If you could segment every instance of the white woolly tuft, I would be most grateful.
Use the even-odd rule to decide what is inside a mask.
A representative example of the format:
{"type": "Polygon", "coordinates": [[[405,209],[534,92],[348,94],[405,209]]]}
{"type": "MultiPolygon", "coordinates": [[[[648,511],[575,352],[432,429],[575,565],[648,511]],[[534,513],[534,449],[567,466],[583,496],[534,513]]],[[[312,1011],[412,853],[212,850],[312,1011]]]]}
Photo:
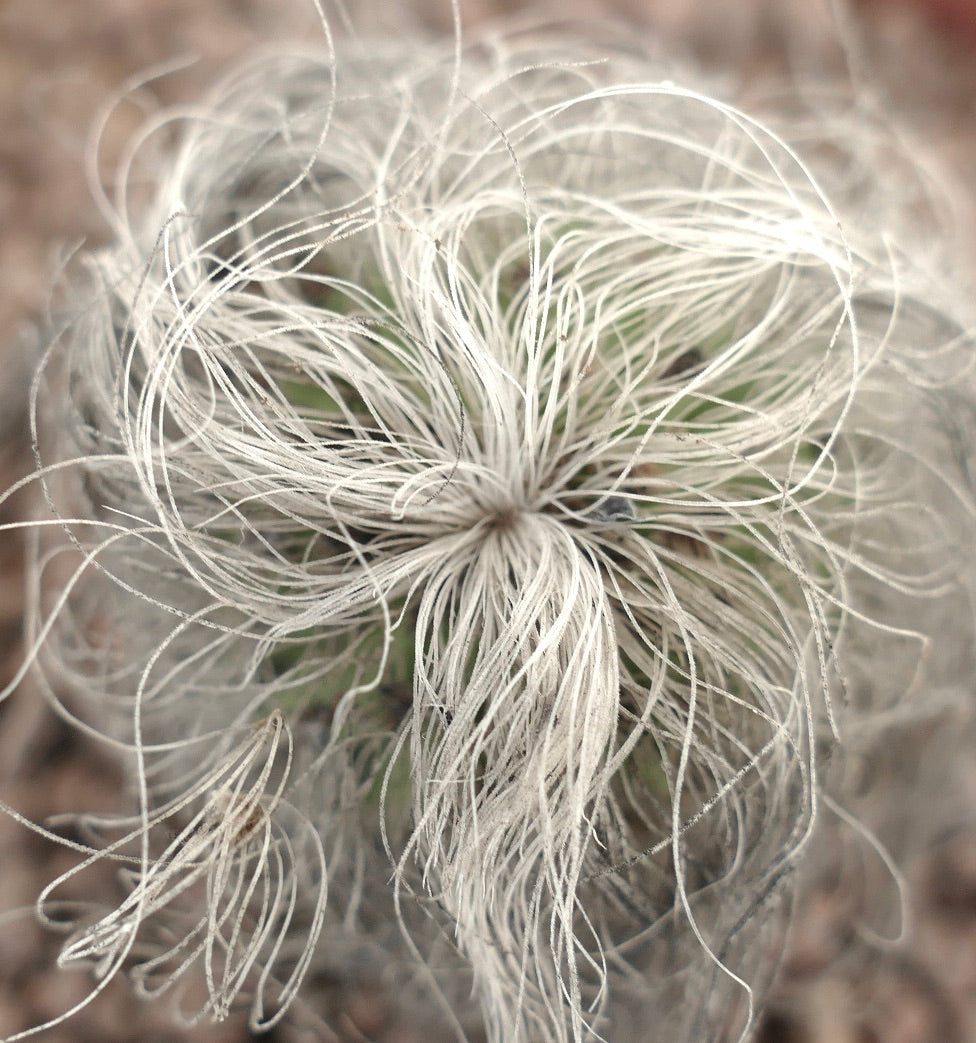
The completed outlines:
{"type": "Polygon", "coordinates": [[[917,652],[936,638],[903,607],[949,590],[957,564],[947,534],[969,510],[971,491],[945,458],[937,387],[966,378],[972,336],[913,310],[915,288],[881,238],[852,231],[796,152],[772,130],[642,58],[574,41],[496,38],[464,52],[416,42],[361,42],[340,53],[279,53],[236,75],[205,105],[147,129],[180,134],[147,213],[130,220],[121,187],[114,246],[85,260],[96,292],[58,343],[38,384],[39,400],[67,413],[57,464],[42,474],[70,542],[39,539],[35,586],[65,591],[35,604],[34,651],[56,701],[66,688],[84,699],[86,722],[128,757],[140,810],[94,858],[128,857],[130,894],[117,909],[76,926],[61,962],[92,958],[103,976],[131,963],[140,990],[156,994],[202,965],[209,995],[197,1013],[222,1017],[239,994],[250,995],[253,1027],[272,1025],[293,1000],[322,929],[348,935],[396,912],[403,956],[451,1008],[471,984],[491,1043],[639,1038],[643,1004],[668,1039],[745,1038],[774,953],[762,937],[816,819],[822,764],[848,717],[849,682],[870,674],[875,700],[886,705],[918,682],[917,652]],[[902,675],[870,660],[876,635],[915,665],[902,675]],[[893,393],[932,435],[909,436],[883,403],[893,393]],[[44,389],[62,352],[67,394],[44,389]],[[202,885],[203,913],[178,909],[202,885]]]}

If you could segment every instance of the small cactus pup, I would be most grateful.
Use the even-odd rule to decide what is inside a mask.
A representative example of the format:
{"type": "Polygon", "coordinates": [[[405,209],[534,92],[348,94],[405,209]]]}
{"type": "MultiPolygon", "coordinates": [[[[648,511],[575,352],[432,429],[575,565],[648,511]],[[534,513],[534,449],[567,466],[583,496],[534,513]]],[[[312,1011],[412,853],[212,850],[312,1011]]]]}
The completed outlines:
{"type": "Polygon", "coordinates": [[[667,1040],[746,1040],[770,980],[794,879],[825,799],[826,768],[863,717],[923,689],[949,614],[966,583],[971,491],[956,451],[971,402],[972,332],[896,246],[895,231],[818,169],[808,126],[804,153],[781,133],[714,96],[702,77],[592,38],[510,32],[464,47],[395,38],[268,55],[233,75],[199,108],[156,121],[127,161],[130,178],[153,180],[152,199],[131,215],[121,188],[112,245],[81,258],[84,277],[35,382],[42,481],[52,517],[36,524],[30,658],[60,711],[116,751],[132,785],[127,816],[78,815],[81,863],[43,891],[40,915],[68,933],[60,963],[92,962],[98,991],[119,971],[148,997],[167,992],[190,1023],[245,1007],[253,1030],[312,1015],[312,978],[358,958],[436,1011],[449,1038],[514,1043],[646,1040],[649,1018],[667,1040]],[[103,861],[117,863],[125,886],[117,908],[59,903],[62,889],[103,861]]]}

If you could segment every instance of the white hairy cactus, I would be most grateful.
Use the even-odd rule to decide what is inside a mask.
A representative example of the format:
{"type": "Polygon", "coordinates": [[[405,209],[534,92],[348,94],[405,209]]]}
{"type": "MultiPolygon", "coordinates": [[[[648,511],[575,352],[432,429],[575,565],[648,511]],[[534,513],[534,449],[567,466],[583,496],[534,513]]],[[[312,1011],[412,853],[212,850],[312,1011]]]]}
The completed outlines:
{"type": "MultiPolygon", "coordinates": [[[[665,1039],[737,1039],[748,1035],[775,951],[764,935],[817,819],[824,759],[852,719],[920,684],[916,660],[939,637],[918,619],[952,586],[970,496],[943,418],[948,385],[964,398],[970,335],[913,303],[924,284],[876,227],[861,228],[780,134],[639,54],[566,37],[497,35],[465,49],[401,39],[272,54],[233,77],[206,104],[148,128],[154,198],[136,217],[118,202],[113,245],[87,257],[86,303],[52,347],[36,387],[60,443],[41,469],[58,522],[39,526],[32,653],[53,695],[120,752],[133,780],[134,818],[82,818],[88,860],[119,859],[130,889],[118,909],[76,915],[61,962],[92,958],[103,980],[125,965],[146,994],[205,979],[206,997],[183,1014],[220,1017],[247,996],[255,1029],[277,1023],[318,952],[370,933],[441,1004],[459,1039],[470,1025],[469,990],[490,1043],[644,1039],[648,1006],[665,1039]],[[153,141],[174,130],[177,140],[161,166],[153,141]],[[871,657],[882,644],[893,666],[875,671],[871,657]]],[[[58,880],[40,902],[54,920],[58,880]]]]}

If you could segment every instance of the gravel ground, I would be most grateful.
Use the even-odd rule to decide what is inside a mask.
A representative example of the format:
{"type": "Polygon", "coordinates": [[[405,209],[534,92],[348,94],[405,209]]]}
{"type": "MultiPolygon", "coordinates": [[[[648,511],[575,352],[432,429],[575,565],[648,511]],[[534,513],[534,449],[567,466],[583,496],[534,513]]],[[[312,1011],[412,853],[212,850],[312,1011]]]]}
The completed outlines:
{"type": "MultiPolygon", "coordinates": [[[[161,105],[194,96],[232,57],[272,38],[307,33],[313,21],[303,0],[0,0],[0,488],[30,467],[23,403],[30,368],[30,326],[43,312],[49,283],[66,252],[105,233],[84,174],[85,138],[97,111],[120,95],[129,77],[177,55],[199,54],[198,64],[156,82],[152,92],[161,105]]],[[[972,720],[958,712],[914,731],[873,768],[874,785],[864,803],[872,825],[901,853],[912,895],[914,928],[904,944],[878,947],[865,929],[878,914],[877,894],[891,892],[881,867],[857,837],[835,829],[816,852],[782,976],[759,1036],[762,1043],[961,1043],[976,1040],[976,779],[972,720]]],[[[935,2],[928,14],[876,0],[851,23],[864,81],[964,183],[976,167],[976,7],[961,0],[935,2]]],[[[776,70],[812,71],[844,60],[816,5],[779,0],[618,0],[614,3],[592,0],[573,8],[583,14],[623,13],[727,71],[746,91],[759,89],[776,70]]],[[[91,983],[84,973],[51,972],[58,942],[35,926],[30,907],[38,888],[70,864],[70,858],[0,815],[0,933],[0,1037],[51,1017],[81,999],[91,983]]],[[[0,796],[35,821],[63,811],[114,807],[121,783],[114,766],[67,732],[27,686],[0,708],[0,796]]],[[[122,982],[115,982],[74,1020],[43,1037],[53,1041],[238,1041],[249,1037],[237,1019],[192,1031],[172,1029],[165,1009],[137,1004],[122,982]]],[[[318,981],[317,1004],[334,1012],[339,1039],[437,1043],[436,1031],[380,982],[346,982],[318,981]]],[[[19,653],[21,597],[20,543],[0,535],[0,684],[13,675],[19,653]]],[[[143,116],[140,106],[128,101],[118,106],[101,142],[104,170],[143,116]]],[[[510,0],[471,0],[462,5],[468,23],[521,8],[510,0]]],[[[976,196],[970,179],[970,209],[957,218],[961,240],[976,243],[976,196]]],[[[417,1],[418,22],[444,28],[446,5],[417,1]]],[[[0,507],[0,523],[30,510],[23,494],[0,507]]],[[[280,1041],[299,1037],[294,1024],[274,1033],[280,1041]]],[[[111,892],[113,880],[101,877],[85,886],[111,892]]]]}

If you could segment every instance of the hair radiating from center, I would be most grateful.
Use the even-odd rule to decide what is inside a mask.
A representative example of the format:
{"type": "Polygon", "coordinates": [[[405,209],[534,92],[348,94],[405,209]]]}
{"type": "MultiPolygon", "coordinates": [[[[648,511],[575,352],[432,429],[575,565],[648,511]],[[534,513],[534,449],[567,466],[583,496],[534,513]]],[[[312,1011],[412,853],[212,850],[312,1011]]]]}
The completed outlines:
{"type": "MultiPolygon", "coordinates": [[[[498,35],[463,53],[410,40],[351,44],[341,53],[279,53],[230,78],[203,107],[150,128],[179,138],[137,223],[120,207],[115,245],[86,257],[93,301],[52,350],[37,388],[63,363],[68,417],[45,485],[69,540],[38,539],[33,579],[40,592],[68,561],[74,577],[62,597],[37,596],[31,646],[54,691],[70,685],[129,763],[140,807],[132,820],[85,820],[106,847],[90,857],[128,858],[129,895],[118,909],[81,916],[61,961],[96,957],[107,974],[126,964],[147,993],[173,987],[189,1005],[194,966],[208,985],[195,1014],[221,1016],[247,994],[255,1029],[278,1022],[304,978],[374,934],[387,954],[383,974],[439,1003],[459,1038],[477,1020],[491,1043],[645,1039],[648,1009],[673,1041],[745,1037],[773,950],[760,936],[816,821],[821,765],[866,678],[884,688],[863,649],[882,645],[899,691],[929,636],[887,609],[948,590],[947,502],[960,486],[892,421],[894,407],[942,423],[921,380],[911,281],[893,279],[888,244],[851,232],[799,155],[772,130],[629,50],[566,38],[498,35]]],[[[922,361],[930,388],[956,371],[971,342],[954,327],[922,361]]]]}

